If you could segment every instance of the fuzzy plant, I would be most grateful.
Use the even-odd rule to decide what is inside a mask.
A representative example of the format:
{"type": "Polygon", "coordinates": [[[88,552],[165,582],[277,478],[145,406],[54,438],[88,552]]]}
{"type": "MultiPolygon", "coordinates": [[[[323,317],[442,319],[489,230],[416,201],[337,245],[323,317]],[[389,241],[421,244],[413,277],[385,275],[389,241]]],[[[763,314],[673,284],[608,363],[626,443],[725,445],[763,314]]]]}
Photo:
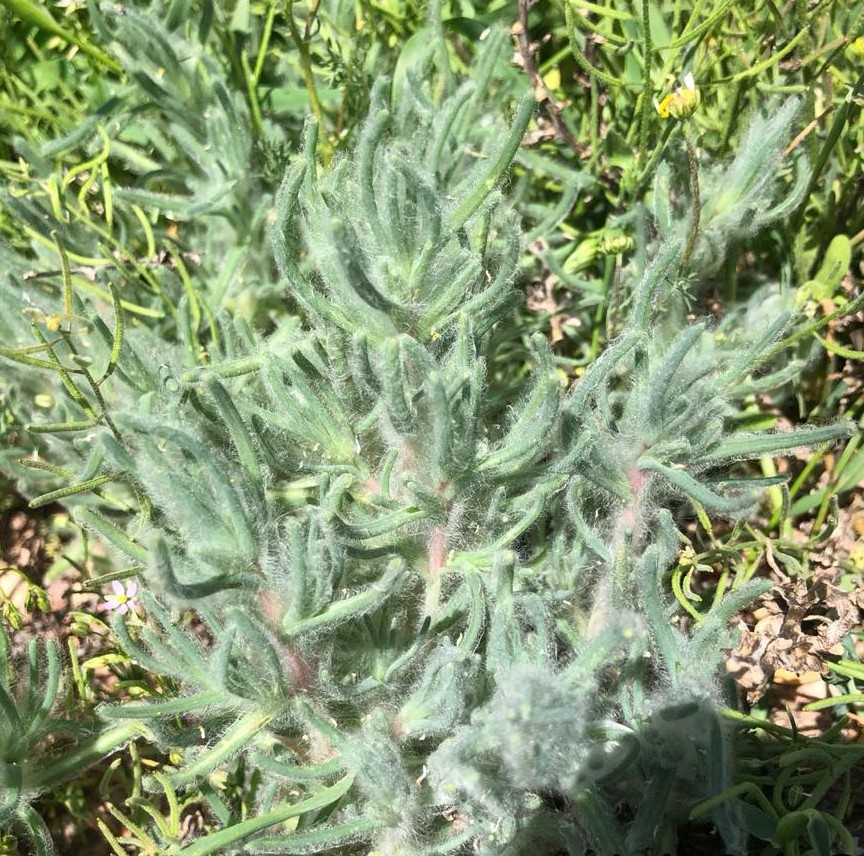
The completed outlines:
{"type": "Polygon", "coordinates": [[[173,353],[168,363],[195,366],[204,356],[219,360],[238,326],[226,321],[228,315],[257,324],[279,297],[279,285],[267,247],[266,218],[278,180],[265,179],[255,164],[261,146],[278,153],[285,144],[284,134],[270,124],[257,140],[250,131],[249,107],[231,83],[225,59],[214,56],[207,43],[213,39],[204,23],[194,36],[184,34],[182,15],[129,9],[101,11],[92,3],[92,21],[105,45],[110,43],[129,84],[106,78],[91,95],[95,108],[69,134],[46,142],[16,138],[17,165],[3,164],[6,182],[0,205],[12,233],[0,241],[0,351],[6,362],[0,385],[0,431],[8,439],[0,455],[0,469],[32,500],[51,493],[59,474],[38,465],[43,459],[65,471],[84,469],[89,481],[87,428],[111,423],[108,411],[147,391],[164,354],[173,353]],[[134,356],[141,352],[147,369],[134,356]]]}
{"type": "Polygon", "coordinates": [[[800,207],[807,191],[810,174],[806,157],[802,151],[790,156],[783,151],[792,123],[800,112],[800,101],[790,98],[765,116],[756,115],[743,134],[737,156],[732,163],[700,169],[693,143],[688,141],[686,148],[690,177],[684,183],[687,192],[679,195],[673,192],[673,165],[668,161],[661,162],[654,173],[653,210],[655,228],[664,239],[677,240],[684,245],[689,277],[709,277],[715,274],[733,250],[738,251],[766,228],[792,216],[800,207]],[[786,188],[777,178],[786,171],[784,160],[791,161],[786,188]]]}
{"type": "MultiPolygon", "coordinates": [[[[743,854],[749,832],[771,820],[735,797],[730,736],[717,711],[724,695],[719,673],[734,614],[768,586],[739,580],[685,624],[668,589],[682,542],[679,524],[692,510],[729,518],[755,508],[766,480],[754,478],[744,462],[849,436],[847,425],[807,426],[785,433],[734,431],[743,396],[790,382],[788,370],[775,361],[798,319],[788,311],[763,326],[747,326],[748,305],[721,322],[688,320],[678,295],[691,258],[686,227],[647,247],[647,262],[625,283],[619,334],[577,380],[566,379],[542,335],[529,340],[530,369],[502,390],[494,330],[517,310],[523,238],[502,185],[533,114],[533,94],[518,100],[508,124],[487,107],[505,37],[492,32],[466,83],[443,73],[440,34],[433,27],[406,86],[379,85],[354,150],[323,168],[316,158],[316,124],[308,123],[304,150],[288,168],[270,215],[273,253],[292,313],[268,334],[233,335],[231,348],[192,368],[175,349],[148,357],[126,339],[121,359],[140,366],[148,388],[92,429],[91,478],[105,478],[141,510],[132,518],[76,493],[74,515],[141,578],[143,618],[116,615],[113,625],[121,646],[143,671],[163,677],[177,692],[100,707],[106,731],[128,724],[171,762],[142,782],[153,827],[134,838],[170,855],[327,853],[427,856],[435,854],[643,854],[673,851],[694,807],[711,799],[711,817],[730,852],[743,854]],[[190,842],[160,815],[160,799],[175,807],[180,796],[197,800],[207,812],[206,829],[190,842]],[[241,778],[250,803],[240,809],[225,790],[227,777],[241,778]],[[200,632],[184,630],[179,618],[193,609],[200,632]]],[[[753,147],[730,166],[726,186],[753,189],[740,174],[767,153],[749,136],[753,147]]],[[[741,219],[716,217],[714,247],[740,237],[741,219]]],[[[767,184],[748,202],[766,212],[767,184]]]]}
{"type": "Polygon", "coordinates": [[[135,723],[119,723],[108,728],[91,716],[89,721],[74,721],[58,714],[63,693],[62,660],[59,644],[54,640],[40,642],[32,638],[20,655],[14,652],[4,628],[0,627],[0,830],[29,841],[37,856],[55,852],[48,826],[32,803],[38,796],[79,774],[81,770],[99,762],[143,733],[141,727],[135,723]]]}

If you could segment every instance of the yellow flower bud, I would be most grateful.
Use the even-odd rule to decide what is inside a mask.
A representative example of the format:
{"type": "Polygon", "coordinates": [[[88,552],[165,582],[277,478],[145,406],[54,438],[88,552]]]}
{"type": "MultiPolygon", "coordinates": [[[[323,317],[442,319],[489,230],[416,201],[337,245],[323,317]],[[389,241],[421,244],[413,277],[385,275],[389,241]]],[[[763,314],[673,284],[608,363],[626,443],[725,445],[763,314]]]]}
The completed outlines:
{"type": "Polygon", "coordinates": [[[598,248],[598,253],[603,256],[623,254],[633,249],[634,245],[634,241],[632,237],[623,234],[617,235],[602,236],[598,248]]]}
{"type": "Polygon", "coordinates": [[[683,86],[676,88],[673,92],[668,94],[658,103],[655,98],[654,105],[661,118],[672,118],[680,120],[693,115],[701,100],[701,96],[695,84],[692,74],[688,72],[683,79],[683,86]]]}

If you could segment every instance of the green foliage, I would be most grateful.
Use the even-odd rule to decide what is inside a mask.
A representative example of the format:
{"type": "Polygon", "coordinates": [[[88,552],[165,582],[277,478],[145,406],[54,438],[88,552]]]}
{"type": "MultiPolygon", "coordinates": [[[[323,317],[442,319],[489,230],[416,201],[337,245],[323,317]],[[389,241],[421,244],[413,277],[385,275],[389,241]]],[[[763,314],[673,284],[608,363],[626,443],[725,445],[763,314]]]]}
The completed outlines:
{"type": "Polygon", "coordinates": [[[51,834],[44,821],[29,803],[44,790],[55,786],[79,773],[82,768],[97,762],[121,748],[141,731],[133,724],[108,729],[68,722],[54,717],[61,687],[61,656],[58,644],[53,639],[42,646],[34,639],[30,641],[23,662],[17,663],[11,654],[8,636],[0,627],[0,660],[3,664],[0,682],[0,778],[1,784],[0,821],[6,829],[29,837],[37,854],[53,853],[51,834]],[[61,754],[50,745],[59,741],[67,745],[61,754]]]}
{"type": "MultiPolygon", "coordinates": [[[[111,50],[121,82],[83,124],[48,143],[25,121],[15,145],[26,161],[9,164],[0,302],[4,448],[2,462],[35,506],[62,499],[84,534],[97,538],[140,584],[143,616],[114,614],[113,632],[127,662],[156,682],[97,708],[97,723],[54,720],[60,688],[59,650],[31,643],[23,671],[2,641],[0,820],[50,853],[49,833],[31,806],[33,798],[137,739],[165,759],[149,776],[138,771],[126,807],[111,810],[129,838],[102,827],[113,849],[191,856],[222,853],[537,854],[644,854],[672,849],[691,816],[710,818],[730,852],[744,853],[751,836],[781,848],[807,835],[814,848],[848,844],[848,830],[820,804],[825,791],[788,811],[764,806],[736,765],[720,675],[735,615],[771,585],[736,566],[692,604],[681,575],[687,516],[742,523],[768,489],[786,490],[784,477],[755,473],[748,463],[852,437],[837,479],[859,472],[855,423],[829,418],[781,432],[747,422],[755,394],[780,393],[812,361],[811,336],[828,322],[811,301],[836,295],[854,251],[850,238],[835,239],[802,293],[760,272],[718,321],[705,310],[704,295],[718,271],[733,279],[736,254],[805,210],[823,159],[784,155],[802,107],[794,99],[764,107],[737,140],[737,156],[703,165],[685,132],[686,173],[649,108],[656,55],[700,43],[732,10],[727,2],[686,23],[682,37],[654,38],[651,3],[638,15],[590,3],[584,16],[567,0],[564,19],[576,63],[596,78],[589,92],[597,114],[598,84],[641,91],[629,108],[634,156],[614,189],[559,152],[521,148],[535,113],[535,97],[509,65],[507,31],[484,20],[431,8],[425,26],[412,5],[394,3],[376,20],[364,3],[256,8],[240,2],[229,17],[209,6],[192,27],[180,2],[158,15],[131,7],[121,15],[90,7],[92,29],[111,50]],[[575,293],[575,316],[593,319],[574,357],[555,349],[519,307],[529,245],[547,271],[575,293]],[[630,47],[599,73],[576,26],[596,29],[591,14],[601,17],[604,39],[630,47]],[[304,99],[265,65],[271,46],[283,63],[290,43],[304,99]],[[277,125],[277,104],[293,97],[312,112],[303,129],[277,125]],[[388,74],[361,96],[384,50],[376,39],[404,45],[388,74]],[[205,826],[193,841],[180,831],[180,804],[202,806],[205,826]],[[341,107],[319,86],[324,65],[341,88],[341,107]],[[630,209],[616,220],[602,210],[614,202],[630,209]]],[[[82,48],[93,39],[15,4],[22,20],[82,48]]]]}

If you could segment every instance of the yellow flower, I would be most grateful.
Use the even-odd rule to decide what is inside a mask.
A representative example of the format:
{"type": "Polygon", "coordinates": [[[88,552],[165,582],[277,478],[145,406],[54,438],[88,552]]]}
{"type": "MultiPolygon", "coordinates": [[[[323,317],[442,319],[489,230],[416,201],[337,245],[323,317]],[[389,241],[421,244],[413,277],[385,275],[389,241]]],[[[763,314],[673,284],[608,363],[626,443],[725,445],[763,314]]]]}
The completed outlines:
{"type": "Polygon", "coordinates": [[[692,73],[688,72],[683,79],[683,85],[666,95],[659,103],[654,98],[654,106],[661,118],[666,119],[671,117],[679,120],[691,116],[695,111],[701,100],[701,96],[695,84],[692,73]]]}
{"type": "Polygon", "coordinates": [[[602,237],[598,246],[598,253],[603,256],[623,254],[633,249],[634,245],[634,241],[632,237],[621,234],[609,234],[602,237]]]}

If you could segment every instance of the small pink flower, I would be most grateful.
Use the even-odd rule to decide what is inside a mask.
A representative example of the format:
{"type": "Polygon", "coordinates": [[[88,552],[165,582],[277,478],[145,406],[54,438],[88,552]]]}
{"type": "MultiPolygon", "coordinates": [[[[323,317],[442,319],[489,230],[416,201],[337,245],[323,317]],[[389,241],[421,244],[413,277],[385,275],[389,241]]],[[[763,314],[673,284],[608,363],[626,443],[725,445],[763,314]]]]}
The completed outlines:
{"type": "Polygon", "coordinates": [[[138,592],[138,584],[134,580],[125,587],[120,581],[116,580],[111,583],[113,594],[106,596],[102,609],[109,610],[116,610],[118,614],[123,615],[132,610],[136,609],[138,605],[138,601],[136,596],[138,592]]]}

